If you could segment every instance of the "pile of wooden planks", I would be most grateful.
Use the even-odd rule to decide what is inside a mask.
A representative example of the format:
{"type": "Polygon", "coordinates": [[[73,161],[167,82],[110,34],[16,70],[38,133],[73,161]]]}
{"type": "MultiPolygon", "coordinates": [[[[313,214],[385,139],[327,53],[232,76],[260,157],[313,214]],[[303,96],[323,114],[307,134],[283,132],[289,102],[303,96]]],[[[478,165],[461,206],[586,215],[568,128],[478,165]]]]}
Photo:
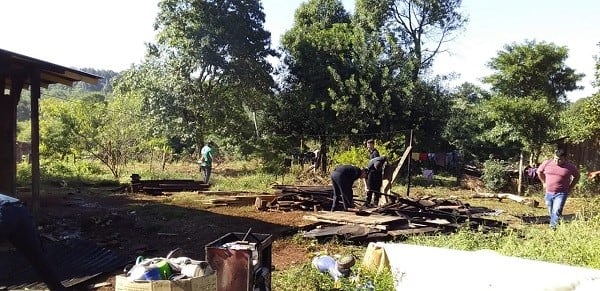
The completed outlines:
{"type": "Polygon", "coordinates": [[[217,206],[250,206],[255,204],[257,200],[266,201],[270,201],[274,200],[277,196],[267,193],[262,193],[243,191],[199,191],[198,194],[202,195],[204,199],[201,200],[204,205],[217,206]]]}
{"type": "Polygon", "coordinates": [[[308,186],[280,185],[274,186],[276,198],[272,201],[261,206],[261,208],[257,207],[260,210],[274,210],[281,211],[304,210],[308,210],[315,211],[325,209],[331,209],[333,190],[331,186],[308,186]]]}
{"type": "Polygon", "coordinates": [[[305,216],[305,219],[326,224],[305,233],[304,237],[323,238],[328,238],[332,236],[338,236],[345,240],[362,241],[380,240],[384,238],[397,239],[416,234],[447,233],[455,232],[460,228],[465,228],[486,231],[500,231],[507,227],[507,223],[483,217],[488,214],[496,211],[483,207],[472,207],[455,199],[437,199],[429,197],[417,198],[397,197],[395,202],[375,208],[355,210],[348,212],[339,211],[333,212],[319,212],[305,216]]]}
{"type": "Polygon", "coordinates": [[[374,208],[352,209],[345,211],[330,212],[321,210],[331,208],[332,198],[332,186],[303,186],[281,185],[275,187],[277,197],[272,201],[262,205],[262,210],[303,210],[314,211],[303,218],[323,224],[318,227],[305,233],[306,237],[324,238],[334,236],[339,236],[347,240],[367,240],[387,238],[401,238],[407,235],[456,232],[460,227],[488,231],[498,231],[504,229],[508,225],[503,222],[484,217],[488,214],[495,213],[492,209],[481,207],[473,207],[456,199],[443,199],[431,197],[424,197],[416,198],[397,195],[391,195],[390,203],[374,208]]]}
{"type": "Polygon", "coordinates": [[[144,193],[152,195],[160,195],[165,193],[163,192],[172,192],[195,191],[201,191],[208,190],[211,186],[202,182],[189,179],[180,179],[150,180],[141,180],[139,175],[133,174],[131,177],[132,179],[130,187],[130,192],[135,193],[144,193]]]}

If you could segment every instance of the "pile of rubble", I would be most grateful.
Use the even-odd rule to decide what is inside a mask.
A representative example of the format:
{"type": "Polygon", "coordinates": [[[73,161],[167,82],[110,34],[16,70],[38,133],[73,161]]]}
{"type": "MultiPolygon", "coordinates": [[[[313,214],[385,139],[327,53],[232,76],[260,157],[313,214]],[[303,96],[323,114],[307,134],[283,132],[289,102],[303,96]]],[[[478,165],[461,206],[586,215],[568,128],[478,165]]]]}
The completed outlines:
{"type": "Polygon", "coordinates": [[[415,234],[447,233],[456,231],[460,228],[465,228],[486,231],[501,231],[507,227],[506,223],[485,217],[497,214],[495,210],[484,207],[474,207],[457,199],[444,199],[429,197],[402,197],[398,195],[389,195],[388,203],[375,208],[355,208],[348,211],[321,211],[331,208],[333,190],[331,186],[276,186],[276,198],[271,201],[265,201],[255,204],[259,210],[270,211],[290,211],[295,210],[314,211],[303,218],[322,224],[314,229],[305,233],[304,237],[325,238],[337,236],[347,240],[363,241],[378,240],[389,238],[396,239],[415,234]]]}

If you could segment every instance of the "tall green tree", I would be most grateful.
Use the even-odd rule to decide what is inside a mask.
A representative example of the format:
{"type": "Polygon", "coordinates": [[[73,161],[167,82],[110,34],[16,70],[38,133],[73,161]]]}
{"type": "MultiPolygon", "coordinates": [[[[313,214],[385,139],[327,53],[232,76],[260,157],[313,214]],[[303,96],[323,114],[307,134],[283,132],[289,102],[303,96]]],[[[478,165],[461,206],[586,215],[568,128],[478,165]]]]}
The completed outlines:
{"type": "Polygon", "coordinates": [[[568,48],[564,46],[558,46],[552,43],[532,41],[527,40],[522,44],[513,43],[506,45],[502,51],[488,62],[488,66],[495,71],[492,75],[485,77],[483,81],[491,85],[492,92],[516,98],[537,97],[545,98],[549,103],[557,106],[566,102],[566,92],[582,88],[576,84],[583,78],[584,74],[576,73],[574,69],[567,66],[565,62],[568,57],[568,48]]]}
{"type": "MultiPolygon", "coordinates": [[[[450,99],[448,93],[441,84],[442,78],[428,76],[429,70],[436,56],[447,49],[445,44],[453,39],[460,31],[467,20],[460,11],[462,0],[391,0],[383,2],[388,6],[384,18],[382,30],[385,37],[382,39],[385,50],[398,52],[390,61],[401,65],[403,71],[408,72],[410,82],[401,84],[393,94],[402,108],[395,108],[395,112],[403,112],[403,120],[399,122],[406,128],[413,129],[417,144],[421,144],[424,150],[446,150],[448,145],[440,138],[448,116],[450,105],[450,99]]],[[[407,135],[404,140],[409,140],[407,135]]]]}
{"type": "Polygon", "coordinates": [[[351,52],[350,48],[353,38],[350,17],[339,0],[312,0],[303,4],[296,10],[293,27],[282,36],[282,47],[284,51],[283,62],[287,70],[284,74],[284,84],[275,106],[271,111],[278,115],[277,121],[293,114],[303,119],[296,123],[287,123],[288,128],[276,127],[276,131],[313,135],[325,135],[335,133],[340,129],[340,124],[344,123],[351,128],[353,124],[349,123],[352,116],[338,114],[333,107],[334,100],[329,96],[335,89],[333,72],[342,79],[347,79],[352,72],[351,52]]]}
{"type": "Polygon", "coordinates": [[[556,137],[558,126],[558,114],[554,105],[549,103],[545,98],[521,98],[517,99],[503,96],[495,96],[484,102],[483,101],[481,110],[484,114],[486,120],[493,122],[494,126],[484,134],[486,140],[494,142],[500,147],[502,147],[516,143],[524,147],[524,151],[530,154],[530,162],[537,162],[542,149],[542,145],[547,142],[556,137]]]}
{"type": "Polygon", "coordinates": [[[483,89],[471,83],[462,83],[451,96],[450,116],[446,124],[442,135],[449,143],[449,144],[462,151],[467,161],[474,160],[486,160],[490,154],[497,154],[494,149],[497,148],[497,144],[486,140],[483,137],[484,133],[492,127],[491,122],[486,120],[482,117],[480,104],[490,98],[490,94],[483,89]]]}
{"type": "Polygon", "coordinates": [[[444,44],[453,39],[455,35],[463,27],[467,20],[459,11],[463,0],[391,0],[389,1],[383,1],[390,3],[389,10],[387,14],[386,27],[397,39],[397,44],[401,46],[402,50],[409,54],[411,61],[412,80],[416,82],[423,71],[430,68],[436,55],[445,50],[444,44]]]}
{"type": "MultiPolygon", "coordinates": [[[[248,140],[254,132],[249,116],[249,112],[262,110],[273,85],[273,81],[270,75],[272,68],[266,57],[276,55],[270,47],[270,33],[263,29],[265,16],[259,0],[164,0],[159,3],[160,10],[156,19],[157,41],[149,47],[145,65],[137,69],[150,80],[158,82],[144,82],[145,92],[154,92],[145,96],[146,110],[159,117],[171,133],[179,133],[184,143],[193,143],[198,145],[210,134],[230,137],[239,141],[248,140]]],[[[133,89],[137,84],[130,84],[133,89]]]]}
{"type": "MultiPolygon", "coordinates": [[[[592,139],[600,139],[600,90],[591,96],[578,100],[561,114],[561,128],[563,136],[568,136],[570,141],[576,143],[592,139]]],[[[595,62],[595,79],[593,83],[596,87],[600,86],[600,55],[594,56],[595,62]]],[[[600,49],[600,42],[598,46],[600,49]]]]}
{"type": "Polygon", "coordinates": [[[503,50],[499,52],[497,57],[491,59],[488,65],[495,72],[484,78],[484,82],[489,83],[493,92],[496,96],[484,104],[483,110],[487,119],[493,122],[495,126],[486,135],[488,139],[502,145],[503,140],[517,142],[530,154],[530,162],[537,162],[543,143],[555,138],[558,132],[558,117],[566,102],[566,92],[579,88],[576,83],[584,76],[565,65],[565,61],[568,56],[567,48],[550,43],[531,41],[527,41],[523,44],[514,44],[506,45],[503,50]]]}

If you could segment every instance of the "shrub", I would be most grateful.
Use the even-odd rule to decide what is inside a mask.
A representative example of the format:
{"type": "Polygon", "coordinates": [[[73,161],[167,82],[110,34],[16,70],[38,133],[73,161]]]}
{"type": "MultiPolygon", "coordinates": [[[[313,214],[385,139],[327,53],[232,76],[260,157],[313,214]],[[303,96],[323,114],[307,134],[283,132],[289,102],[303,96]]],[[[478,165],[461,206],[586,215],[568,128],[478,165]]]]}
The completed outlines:
{"type": "Polygon", "coordinates": [[[484,171],[482,179],[486,188],[487,189],[493,192],[497,192],[504,188],[504,187],[508,186],[509,179],[507,177],[504,165],[500,160],[495,159],[491,159],[484,162],[484,171]]]}

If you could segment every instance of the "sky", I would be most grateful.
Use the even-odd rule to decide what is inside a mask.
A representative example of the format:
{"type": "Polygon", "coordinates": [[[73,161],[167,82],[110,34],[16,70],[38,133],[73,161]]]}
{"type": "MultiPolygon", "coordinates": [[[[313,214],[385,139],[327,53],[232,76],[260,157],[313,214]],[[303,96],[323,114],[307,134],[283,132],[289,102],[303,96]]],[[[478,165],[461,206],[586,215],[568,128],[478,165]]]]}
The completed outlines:
{"type": "MultiPolygon", "coordinates": [[[[0,40],[0,48],[68,67],[103,69],[119,71],[129,68],[133,64],[140,63],[144,56],[146,43],[154,40],[153,22],[158,11],[157,0],[105,0],[101,1],[79,0],[0,0],[2,36],[0,40]]],[[[544,41],[567,47],[570,53],[566,65],[587,76],[580,83],[585,89],[569,93],[570,101],[589,96],[598,90],[590,85],[594,74],[594,55],[600,55],[600,17],[600,0],[463,0],[461,12],[469,18],[469,22],[456,38],[445,46],[446,52],[437,57],[433,67],[434,74],[455,73],[458,77],[447,84],[452,87],[464,82],[469,82],[485,87],[479,79],[492,73],[486,65],[507,44],[522,44],[526,40],[544,41]]],[[[279,45],[279,36],[292,26],[294,13],[297,7],[307,0],[262,0],[265,14],[265,28],[271,32],[273,46],[279,45]]],[[[341,0],[351,14],[354,10],[354,0],[341,0]]]]}

